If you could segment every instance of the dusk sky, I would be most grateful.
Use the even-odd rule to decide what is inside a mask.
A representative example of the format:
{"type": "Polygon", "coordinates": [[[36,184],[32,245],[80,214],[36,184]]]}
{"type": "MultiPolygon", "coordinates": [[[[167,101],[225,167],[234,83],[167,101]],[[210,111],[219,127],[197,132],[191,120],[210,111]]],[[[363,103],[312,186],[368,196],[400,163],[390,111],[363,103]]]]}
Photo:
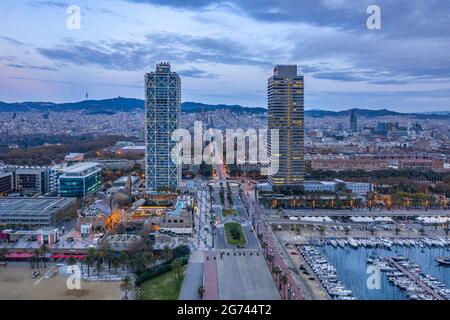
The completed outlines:
{"type": "Polygon", "coordinates": [[[450,1],[446,0],[283,0],[192,0],[65,0],[57,1],[23,0],[0,0],[0,102],[41,101],[66,102],[83,100],[87,90],[91,100],[121,96],[143,98],[144,73],[154,71],[155,63],[167,60],[182,78],[182,100],[215,104],[236,104],[265,107],[267,81],[275,64],[298,64],[300,72],[306,76],[305,107],[338,110],[356,107],[374,109],[386,108],[402,112],[450,111],[450,1]],[[381,9],[381,30],[369,30],[366,25],[368,5],[377,4],[381,9]],[[69,15],[66,11],[71,4],[81,8],[81,29],[70,30],[65,26],[69,15]]]}

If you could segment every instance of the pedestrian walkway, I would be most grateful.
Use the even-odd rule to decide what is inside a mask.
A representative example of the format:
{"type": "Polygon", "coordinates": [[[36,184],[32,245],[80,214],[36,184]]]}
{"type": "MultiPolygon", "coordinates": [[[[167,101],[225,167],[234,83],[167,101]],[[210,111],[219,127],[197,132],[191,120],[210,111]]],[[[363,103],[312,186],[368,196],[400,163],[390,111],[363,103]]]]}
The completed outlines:
{"type": "Polygon", "coordinates": [[[205,252],[204,269],[204,275],[203,280],[205,292],[204,293],[204,300],[218,300],[218,287],[217,270],[217,266],[215,258],[215,253],[209,252],[205,252]]]}
{"type": "Polygon", "coordinates": [[[180,291],[179,300],[202,300],[198,290],[201,285],[203,285],[204,261],[204,251],[195,251],[191,254],[187,268],[186,274],[180,291]]]}

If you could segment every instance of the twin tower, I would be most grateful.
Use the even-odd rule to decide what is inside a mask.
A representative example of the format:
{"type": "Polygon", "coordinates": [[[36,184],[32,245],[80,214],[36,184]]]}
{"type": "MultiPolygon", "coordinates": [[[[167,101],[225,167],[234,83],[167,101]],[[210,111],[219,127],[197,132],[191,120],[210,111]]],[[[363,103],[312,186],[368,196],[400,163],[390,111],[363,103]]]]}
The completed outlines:
{"type": "MultiPolygon", "coordinates": [[[[302,188],[304,177],[304,152],[303,147],[304,125],[304,77],[297,74],[297,65],[276,65],[274,69],[274,75],[268,79],[268,146],[270,161],[278,161],[278,172],[269,174],[268,180],[275,190],[286,192],[297,192],[302,188]],[[270,133],[272,128],[278,130],[279,144],[279,153],[271,153],[272,138],[270,133]]],[[[171,140],[171,133],[180,127],[181,101],[181,81],[179,75],[171,70],[170,63],[161,63],[156,65],[156,70],[145,75],[146,136],[146,186],[148,190],[176,190],[179,186],[181,179],[181,166],[174,163],[171,158],[171,151],[177,142],[171,140]]]]}

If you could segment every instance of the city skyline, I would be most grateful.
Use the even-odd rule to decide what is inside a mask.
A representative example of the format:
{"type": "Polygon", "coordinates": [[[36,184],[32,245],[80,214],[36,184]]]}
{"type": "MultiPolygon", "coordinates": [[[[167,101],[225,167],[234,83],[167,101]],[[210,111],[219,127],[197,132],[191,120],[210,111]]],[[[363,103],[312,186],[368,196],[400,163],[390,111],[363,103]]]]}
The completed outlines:
{"type": "Polygon", "coordinates": [[[285,1],[275,4],[263,1],[258,7],[248,2],[203,1],[187,4],[170,1],[99,1],[94,4],[83,0],[77,3],[81,11],[81,30],[70,30],[66,28],[68,1],[29,1],[21,3],[2,1],[1,12],[9,13],[0,20],[1,31],[0,38],[2,53],[0,60],[0,100],[8,102],[19,101],[49,101],[58,102],[83,100],[87,89],[91,99],[100,99],[121,96],[142,98],[142,73],[159,61],[170,61],[184,80],[185,101],[195,101],[213,104],[238,104],[251,107],[266,107],[264,77],[276,63],[298,64],[310,88],[304,97],[306,109],[342,110],[354,107],[372,109],[386,108],[396,111],[446,111],[450,102],[449,78],[448,37],[444,31],[448,23],[444,9],[450,5],[442,0],[429,3],[418,1],[380,1],[382,30],[368,30],[366,26],[368,0],[355,5],[345,1],[321,0],[316,7],[301,1],[285,1]],[[41,19],[45,19],[46,25],[40,24],[41,19]]]}
{"type": "Polygon", "coordinates": [[[232,316],[275,316],[297,305],[286,301],[336,301],[334,309],[343,309],[338,301],[429,300],[450,300],[450,115],[450,0],[315,0],[1,0],[0,5],[0,300],[99,300],[132,301],[163,312],[164,317],[222,318],[232,316]]]}

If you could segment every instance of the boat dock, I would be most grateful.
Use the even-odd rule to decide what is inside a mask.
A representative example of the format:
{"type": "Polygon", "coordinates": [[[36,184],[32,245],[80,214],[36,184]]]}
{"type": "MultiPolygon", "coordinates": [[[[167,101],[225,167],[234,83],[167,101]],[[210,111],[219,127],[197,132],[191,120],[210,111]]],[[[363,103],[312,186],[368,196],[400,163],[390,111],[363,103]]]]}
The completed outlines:
{"type": "Polygon", "coordinates": [[[444,300],[446,299],[437,293],[429,286],[422,281],[416,276],[397,262],[393,257],[389,257],[387,260],[391,266],[395,267],[397,269],[401,272],[407,277],[418,285],[422,287],[426,292],[432,296],[437,300],[444,300]]]}

